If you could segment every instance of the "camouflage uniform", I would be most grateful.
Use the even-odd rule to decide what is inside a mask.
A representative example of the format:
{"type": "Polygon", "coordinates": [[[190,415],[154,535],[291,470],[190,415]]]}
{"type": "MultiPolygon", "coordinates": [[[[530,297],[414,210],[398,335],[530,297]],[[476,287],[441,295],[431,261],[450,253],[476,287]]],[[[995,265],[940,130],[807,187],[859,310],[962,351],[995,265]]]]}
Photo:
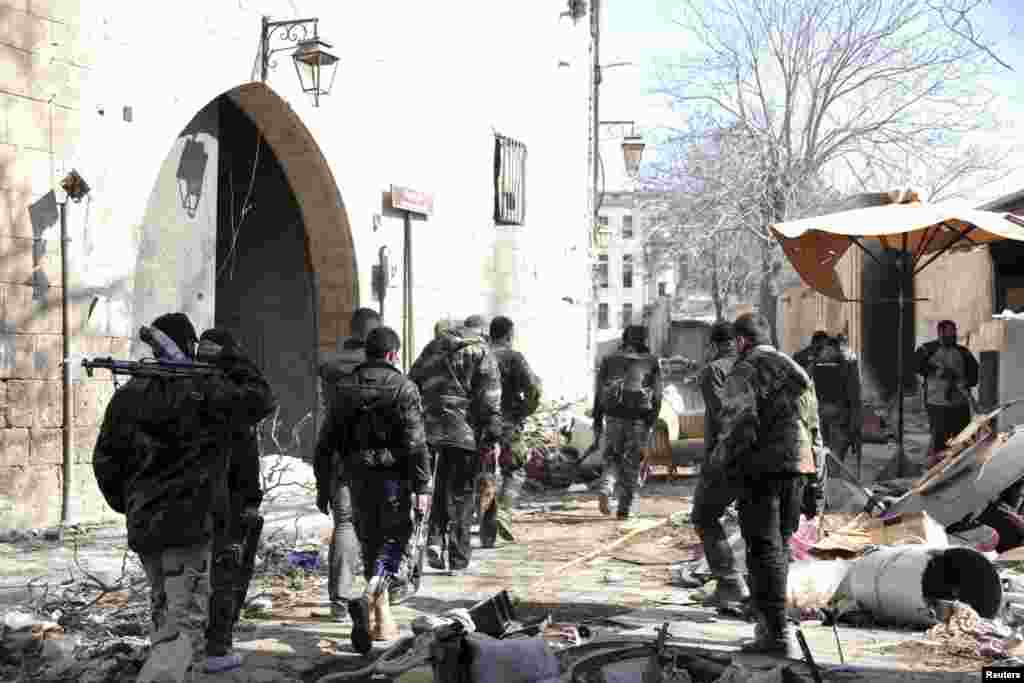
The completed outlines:
{"type": "Polygon", "coordinates": [[[479,468],[478,448],[491,447],[500,440],[502,432],[501,407],[501,383],[498,367],[493,354],[482,337],[463,332],[448,331],[431,341],[423,350],[408,374],[419,387],[423,399],[427,442],[439,458],[433,506],[428,562],[437,567],[436,547],[447,537],[450,569],[458,570],[466,568],[471,560],[470,530],[473,508],[474,485],[479,468]]]}
{"type": "Polygon", "coordinates": [[[957,344],[943,345],[937,340],[923,344],[916,352],[917,372],[924,380],[923,391],[931,429],[931,456],[937,454],[946,448],[946,443],[966,427],[971,422],[971,407],[968,392],[979,383],[979,364],[967,347],[957,344]]]}
{"type": "MultiPolygon", "coordinates": [[[[353,507],[350,484],[342,463],[334,460],[332,471],[323,473],[324,491],[329,499],[333,528],[328,559],[328,594],[335,615],[344,614],[341,608],[352,589],[353,567],[358,562],[359,546],[355,531],[353,507]]],[[[365,341],[350,337],[339,344],[340,349],[320,365],[318,382],[321,399],[321,411],[325,425],[331,409],[330,403],[336,394],[335,388],[340,380],[354,371],[356,367],[365,361],[365,341]]]]}
{"type": "Polygon", "coordinates": [[[112,509],[126,515],[128,546],[139,555],[151,587],[152,643],[174,639],[179,632],[188,632],[197,646],[201,645],[208,610],[211,545],[217,523],[229,518],[227,481],[230,452],[223,445],[235,424],[255,424],[272,410],[274,403],[270,387],[253,365],[244,359],[226,356],[218,361],[228,370],[224,376],[165,378],[134,377],[116,392],[107,407],[93,457],[93,467],[98,486],[112,509]]]}
{"type": "Polygon", "coordinates": [[[536,411],[541,397],[541,381],[532,370],[523,355],[504,342],[496,342],[491,345],[501,376],[501,403],[503,426],[501,441],[502,450],[499,463],[501,478],[500,486],[496,498],[482,512],[480,527],[481,543],[483,547],[492,547],[500,529],[505,540],[512,541],[510,512],[519,496],[525,477],[525,467],[528,457],[528,451],[523,438],[523,428],[526,418],[536,411]]]}
{"type": "Polygon", "coordinates": [[[814,387],[807,374],[794,360],[767,344],[755,346],[740,356],[726,382],[723,404],[723,428],[715,455],[727,473],[741,488],[739,503],[740,527],[747,546],[747,564],[751,586],[751,601],[764,629],[759,641],[788,652],[788,628],[785,611],[789,556],[788,540],[798,527],[806,478],[817,474],[815,459],[801,416],[801,396],[814,387]]]}
{"type": "Polygon", "coordinates": [[[692,522],[702,542],[711,573],[718,581],[713,602],[727,601],[722,598],[730,587],[738,599],[746,596],[748,592],[745,583],[737,570],[733,551],[729,544],[721,520],[727,508],[737,500],[739,493],[737,488],[714,463],[711,456],[715,449],[721,429],[722,400],[726,379],[736,360],[736,351],[734,343],[720,348],[714,357],[701,372],[699,382],[705,405],[705,457],[693,500],[692,522]]]}
{"type": "Polygon", "coordinates": [[[602,513],[610,514],[609,500],[614,494],[618,499],[617,516],[624,519],[630,516],[638,484],[644,449],[649,447],[662,400],[663,388],[660,366],[657,359],[641,344],[624,343],[619,350],[603,359],[597,376],[593,412],[595,435],[604,434],[604,464],[599,486],[602,513]]]}
{"type": "MultiPolygon", "coordinates": [[[[841,350],[837,343],[831,343],[822,349],[807,369],[814,382],[818,401],[822,435],[824,443],[839,460],[844,460],[851,445],[856,451],[861,441],[863,420],[859,366],[856,356],[848,351],[841,350]]],[[[834,475],[838,474],[835,464],[830,462],[827,469],[834,475]]]]}

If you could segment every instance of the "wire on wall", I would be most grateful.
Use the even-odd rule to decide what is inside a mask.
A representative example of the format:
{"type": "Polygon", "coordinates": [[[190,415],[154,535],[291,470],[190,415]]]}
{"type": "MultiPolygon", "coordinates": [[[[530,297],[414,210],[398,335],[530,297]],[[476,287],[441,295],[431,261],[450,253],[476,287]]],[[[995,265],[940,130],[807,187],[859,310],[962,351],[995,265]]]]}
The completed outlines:
{"type": "Polygon", "coordinates": [[[262,134],[257,129],[257,138],[252,169],[246,195],[240,210],[240,215],[236,223],[235,216],[235,197],[233,177],[233,169],[229,168],[229,183],[231,187],[231,214],[232,232],[231,243],[223,261],[215,277],[220,277],[230,262],[231,270],[228,277],[233,280],[235,257],[241,226],[253,208],[250,203],[252,195],[259,162],[262,139],[262,134]]]}

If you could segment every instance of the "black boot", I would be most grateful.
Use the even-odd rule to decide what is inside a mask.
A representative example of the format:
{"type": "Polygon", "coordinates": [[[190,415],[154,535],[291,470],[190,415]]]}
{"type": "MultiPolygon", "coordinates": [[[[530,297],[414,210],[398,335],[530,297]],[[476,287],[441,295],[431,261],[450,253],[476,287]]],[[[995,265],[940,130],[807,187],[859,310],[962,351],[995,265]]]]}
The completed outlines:
{"type": "Polygon", "coordinates": [[[370,610],[367,598],[363,596],[349,601],[348,606],[349,615],[352,621],[351,642],[354,650],[364,656],[372,650],[372,641],[370,633],[370,610]]]}
{"type": "Polygon", "coordinates": [[[792,642],[793,638],[791,628],[785,617],[785,610],[776,609],[759,615],[759,627],[755,625],[755,637],[753,641],[742,646],[741,651],[752,654],[760,654],[788,658],[793,658],[795,650],[792,642]]]}
{"type": "Polygon", "coordinates": [[[735,606],[750,599],[750,591],[745,580],[735,569],[735,558],[724,532],[709,531],[704,533],[702,538],[705,554],[711,573],[717,580],[715,589],[711,596],[705,601],[706,605],[726,607],[735,606]]]}

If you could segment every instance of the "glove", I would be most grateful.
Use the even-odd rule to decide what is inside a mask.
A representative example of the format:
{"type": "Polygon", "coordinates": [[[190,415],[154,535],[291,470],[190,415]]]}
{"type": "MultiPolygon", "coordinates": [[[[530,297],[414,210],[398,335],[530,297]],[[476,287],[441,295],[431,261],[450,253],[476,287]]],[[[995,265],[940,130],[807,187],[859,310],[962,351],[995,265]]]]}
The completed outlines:
{"type": "Polygon", "coordinates": [[[501,448],[499,444],[494,444],[493,446],[482,448],[480,451],[481,463],[484,472],[489,472],[494,470],[500,456],[501,448]]]}
{"type": "Polygon", "coordinates": [[[426,514],[429,506],[432,493],[426,492],[428,493],[413,494],[413,507],[414,511],[421,515],[426,514]]]}
{"type": "Polygon", "coordinates": [[[325,493],[318,492],[316,504],[319,511],[325,515],[330,515],[330,507],[331,501],[329,496],[325,493]]]}

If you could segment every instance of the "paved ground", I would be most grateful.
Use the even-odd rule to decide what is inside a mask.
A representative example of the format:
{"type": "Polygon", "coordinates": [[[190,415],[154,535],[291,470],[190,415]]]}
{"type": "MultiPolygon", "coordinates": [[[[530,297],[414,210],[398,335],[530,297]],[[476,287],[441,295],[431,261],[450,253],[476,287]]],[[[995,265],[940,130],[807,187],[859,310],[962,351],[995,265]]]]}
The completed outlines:
{"type": "MultiPolygon", "coordinates": [[[[520,598],[516,614],[521,618],[550,614],[556,622],[587,623],[599,638],[646,637],[665,621],[675,642],[728,652],[753,633],[750,623],[722,617],[693,603],[690,592],[667,585],[668,568],[606,558],[551,576],[539,587],[536,579],[593,545],[587,538],[614,538],[622,532],[618,523],[599,516],[593,494],[575,493],[534,499],[571,501],[576,509],[554,524],[535,514],[517,520],[527,542],[476,552],[471,575],[458,579],[428,570],[422,593],[395,611],[395,617],[405,628],[418,613],[435,614],[452,607],[468,606],[505,588],[520,598]]],[[[247,656],[243,671],[195,678],[202,681],[238,681],[309,680],[313,675],[357,660],[348,648],[348,627],[316,616],[325,612],[326,591],[315,577],[299,601],[273,611],[268,618],[246,620],[238,632],[237,648],[247,656]]],[[[842,661],[875,670],[870,679],[834,668],[827,680],[932,681],[966,680],[967,672],[918,672],[914,669],[942,667],[942,662],[923,661],[919,654],[886,647],[921,637],[920,633],[840,627],[842,658],[832,629],[810,623],[802,629],[817,660],[823,666],[837,667],[842,661]]],[[[47,577],[55,584],[68,577],[68,567],[74,568],[73,553],[65,544],[39,541],[0,545],[0,607],[25,598],[29,576],[47,577]]],[[[269,509],[267,532],[291,533],[300,538],[321,533],[330,521],[315,511],[309,500],[294,494],[269,509]]],[[[656,521],[675,509],[687,510],[695,479],[685,478],[674,482],[652,481],[644,491],[639,511],[642,519],[656,521]]],[[[112,578],[120,575],[123,538],[118,528],[94,532],[91,543],[79,549],[78,562],[95,574],[112,578]]],[[[888,446],[866,446],[864,455],[867,482],[893,452],[888,446]]],[[[920,437],[912,437],[908,451],[914,456],[920,437]]]]}

